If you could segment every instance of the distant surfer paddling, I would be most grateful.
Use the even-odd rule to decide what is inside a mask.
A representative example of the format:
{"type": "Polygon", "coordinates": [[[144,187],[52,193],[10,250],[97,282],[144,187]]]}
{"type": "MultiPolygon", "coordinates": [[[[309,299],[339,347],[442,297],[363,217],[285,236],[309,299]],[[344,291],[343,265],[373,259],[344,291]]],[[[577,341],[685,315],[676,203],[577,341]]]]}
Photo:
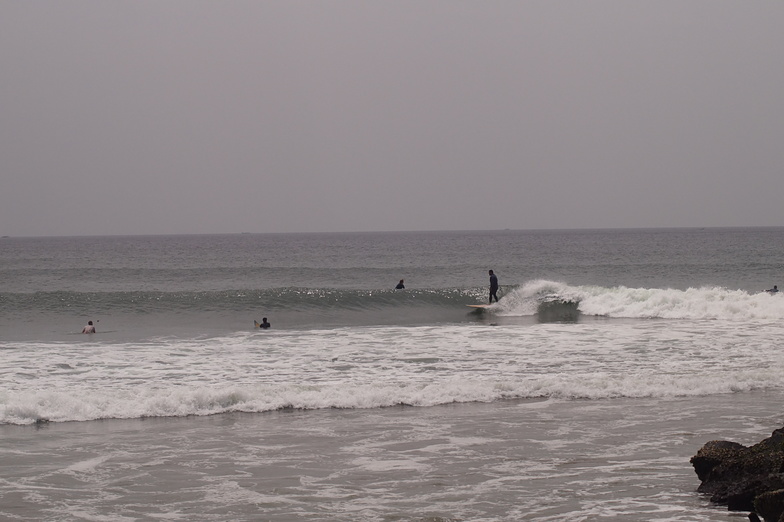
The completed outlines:
{"type": "Polygon", "coordinates": [[[775,293],[779,292],[779,291],[776,284],[775,286],[774,284],[773,288],[766,290],[766,292],[771,293],[775,293]]]}
{"type": "Polygon", "coordinates": [[[92,321],[88,321],[87,325],[83,328],[82,333],[85,334],[91,334],[96,333],[96,329],[92,321]]]}
{"type": "Polygon", "coordinates": [[[497,277],[494,273],[493,270],[489,270],[490,281],[489,298],[489,304],[493,304],[493,298],[495,298],[495,301],[498,302],[498,298],[497,294],[498,288],[498,281],[497,277]]]}
{"type": "Polygon", "coordinates": [[[404,282],[404,281],[405,280],[401,279],[394,289],[398,290],[405,289],[404,282]]]}
{"type": "Polygon", "coordinates": [[[256,327],[260,329],[268,329],[272,326],[271,325],[265,316],[260,324],[258,321],[254,321],[256,327]]]}

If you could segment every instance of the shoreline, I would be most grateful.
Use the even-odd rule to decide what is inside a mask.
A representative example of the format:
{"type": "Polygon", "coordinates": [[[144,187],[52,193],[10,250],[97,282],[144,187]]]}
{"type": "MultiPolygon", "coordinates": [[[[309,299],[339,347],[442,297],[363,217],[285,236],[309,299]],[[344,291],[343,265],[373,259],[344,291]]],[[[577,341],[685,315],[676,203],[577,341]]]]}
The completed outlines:
{"type": "Polygon", "coordinates": [[[727,520],[728,514],[697,493],[699,482],[688,460],[705,441],[717,438],[751,441],[769,429],[783,395],[778,392],[748,392],[725,396],[669,399],[558,400],[513,399],[488,403],[457,403],[425,407],[396,406],[370,409],[282,410],[259,413],[234,412],[205,416],[122,419],[0,427],[3,439],[4,479],[0,494],[16,500],[0,509],[0,515],[46,520],[58,509],[77,518],[74,510],[96,516],[152,517],[166,514],[212,520],[293,520],[301,517],[311,520],[381,520],[386,517],[488,520],[590,520],[613,515],[629,521],[672,520],[727,520]],[[590,491],[592,502],[580,501],[590,491]]]}

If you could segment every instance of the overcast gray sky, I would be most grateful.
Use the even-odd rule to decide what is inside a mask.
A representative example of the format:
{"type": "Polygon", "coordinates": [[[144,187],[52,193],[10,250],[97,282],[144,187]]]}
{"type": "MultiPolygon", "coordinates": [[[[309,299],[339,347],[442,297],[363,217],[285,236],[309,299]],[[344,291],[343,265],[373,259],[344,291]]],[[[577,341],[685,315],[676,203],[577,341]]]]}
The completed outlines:
{"type": "Polygon", "coordinates": [[[56,235],[643,227],[782,226],[784,215],[784,1],[705,0],[487,1],[368,0],[364,1],[166,1],[0,0],[0,235],[56,235]]]}

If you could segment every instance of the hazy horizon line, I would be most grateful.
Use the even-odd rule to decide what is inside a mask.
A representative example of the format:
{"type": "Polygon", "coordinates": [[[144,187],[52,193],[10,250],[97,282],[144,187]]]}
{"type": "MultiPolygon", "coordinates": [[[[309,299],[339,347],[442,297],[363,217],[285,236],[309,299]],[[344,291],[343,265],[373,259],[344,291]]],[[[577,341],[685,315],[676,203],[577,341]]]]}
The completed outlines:
{"type": "Polygon", "coordinates": [[[665,230],[709,230],[725,229],[730,230],[753,229],[766,229],[784,228],[784,225],[733,225],[731,226],[671,226],[649,227],[585,227],[563,228],[529,228],[479,229],[446,229],[400,230],[308,231],[284,232],[189,232],[155,233],[103,234],[73,234],[51,235],[1,235],[0,239],[55,238],[88,238],[111,237],[146,237],[203,236],[258,235],[317,235],[374,234],[459,233],[471,232],[475,233],[486,232],[579,232],[602,231],[627,231],[638,230],[642,231],[665,230]]]}

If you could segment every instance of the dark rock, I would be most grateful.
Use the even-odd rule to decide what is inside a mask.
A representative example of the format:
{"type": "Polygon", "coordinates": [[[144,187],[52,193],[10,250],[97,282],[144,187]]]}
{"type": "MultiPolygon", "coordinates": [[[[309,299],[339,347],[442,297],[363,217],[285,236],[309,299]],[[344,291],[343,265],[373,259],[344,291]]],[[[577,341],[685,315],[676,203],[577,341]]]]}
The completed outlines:
{"type": "Polygon", "coordinates": [[[701,482],[698,492],[710,494],[712,502],[727,505],[730,510],[756,511],[767,522],[784,522],[784,518],[781,514],[784,510],[784,493],[775,496],[771,493],[784,489],[784,428],[773,432],[772,436],[751,447],[728,441],[711,441],[705,444],[691,460],[693,466],[701,482]],[[755,508],[756,499],[762,497],[762,510],[755,508]]]}
{"type": "Polygon", "coordinates": [[[718,465],[730,458],[739,455],[746,447],[738,443],[726,441],[710,441],[703,446],[691,460],[691,462],[700,481],[705,481],[711,471],[718,465]]]}
{"type": "Polygon", "coordinates": [[[778,521],[782,520],[782,515],[784,515],[784,489],[778,489],[780,490],[771,491],[760,494],[754,501],[755,511],[767,521],[771,520],[778,521]]]}

